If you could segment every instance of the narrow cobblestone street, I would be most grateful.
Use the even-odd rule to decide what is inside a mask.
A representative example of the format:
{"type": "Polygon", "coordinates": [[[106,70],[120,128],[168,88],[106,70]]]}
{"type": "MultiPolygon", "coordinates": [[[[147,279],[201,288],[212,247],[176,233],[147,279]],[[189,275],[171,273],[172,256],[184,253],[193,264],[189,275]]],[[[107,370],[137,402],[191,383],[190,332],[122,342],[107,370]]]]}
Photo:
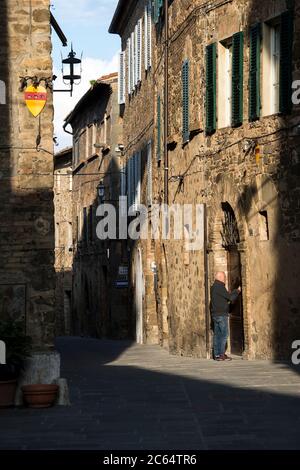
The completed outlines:
{"type": "Polygon", "coordinates": [[[133,343],[76,338],[58,339],[57,346],[62,356],[62,376],[68,379],[71,407],[56,407],[46,410],[12,409],[0,410],[0,449],[70,449],[121,450],[144,449],[148,450],[163,449],[167,450],[238,449],[300,449],[300,369],[292,369],[287,365],[262,361],[250,362],[238,360],[226,363],[171,356],[158,346],[140,346],[133,343]]]}

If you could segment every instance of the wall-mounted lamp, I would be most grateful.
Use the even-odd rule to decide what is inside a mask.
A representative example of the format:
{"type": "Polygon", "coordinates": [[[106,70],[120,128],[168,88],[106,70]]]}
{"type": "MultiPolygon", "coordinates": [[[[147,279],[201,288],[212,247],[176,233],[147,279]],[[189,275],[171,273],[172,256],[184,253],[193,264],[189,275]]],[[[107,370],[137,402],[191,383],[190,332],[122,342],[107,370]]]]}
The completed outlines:
{"type": "Polygon", "coordinates": [[[70,85],[70,89],[62,89],[52,90],[55,92],[69,92],[72,97],[73,91],[73,85],[79,85],[81,82],[82,65],[81,67],[82,59],[82,55],[80,59],[76,58],[76,54],[73,50],[73,46],[71,46],[71,50],[68,55],[67,59],[62,59],[62,68],[63,84],[70,85]]]}

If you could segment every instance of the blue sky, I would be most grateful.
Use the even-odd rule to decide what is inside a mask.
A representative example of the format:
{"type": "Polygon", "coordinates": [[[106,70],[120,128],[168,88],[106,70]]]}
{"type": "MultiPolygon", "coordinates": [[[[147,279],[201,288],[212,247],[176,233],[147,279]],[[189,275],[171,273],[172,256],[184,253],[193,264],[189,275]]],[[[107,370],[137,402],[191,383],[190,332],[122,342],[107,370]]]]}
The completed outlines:
{"type": "Polygon", "coordinates": [[[72,42],[74,50],[79,58],[83,51],[82,80],[81,84],[74,89],[74,96],[71,98],[68,93],[54,93],[55,117],[55,134],[59,143],[56,151],[71,144],[71,137],[62,130],[62,126],[64,118],[73,108],[82,95],[87,91],[90,85],[89,81],[100,77],[101,75],[117,71],[118,65],[118,53],[120,49],[120,36],[108,34],[108,29],[118,2],[118,0],[73,0],[70,2],[67,0],[52,0],[52,5],[51,10],[68,40],[68,47],[62,47],[62,46],[54,31],[52,35],[53,49],[53,59],[54,73],[59,77],[55,82],[55,88],[61,88],[66,86],[61,83],[61,52],[64,58],[67,56],[72,42]]]}

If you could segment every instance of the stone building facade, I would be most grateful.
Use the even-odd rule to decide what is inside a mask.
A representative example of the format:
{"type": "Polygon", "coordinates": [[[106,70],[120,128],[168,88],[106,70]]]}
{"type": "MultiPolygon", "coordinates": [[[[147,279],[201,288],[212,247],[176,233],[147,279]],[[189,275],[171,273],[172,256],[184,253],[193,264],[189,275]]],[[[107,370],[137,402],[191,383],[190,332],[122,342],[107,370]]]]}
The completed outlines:
{"type": "Polygon", "coordinates": [[[63,150],[55,155],[54,178],[55,237],[55,261],[56,283],[56,311],[55,322],[56,326],[55,331],[56,336],[68,335],[72,334],[72,323],[71,319],[72,299],[72,277],[73,255],[72,202],[72,187],[73,183],[72,172],[72,147],[63,150]]]}
{"type": "Polygon", "coordinates": [[[72,331],[77,334],[102,337],[119,338],[127,337],[131,328],[128,313],[128,292],[126,280],[128,265],[126,242],[99,238],[96,231],[98,224],[102,219],[97,213],[98,207],[104,203],[111,204],[118,212],[118,207],[122,173],[122,119],[118,104],[118,74],[113,74],[102,77],[93,83],[90,89],[82,98],[66,119],[65,128],[70,124],[73,134],[73,203],[72,216],[74,256],[73,260],[72,313],[72,331]]]}
{"type": "Polygon", "coordinates": [[[32,116],[26,106],[24,98],[24,89],[20,89],[20,77],[52,78],[50,14],[50,0],[42,0],[38,2],[19,2],[15,0],[1,0],[0,5],[0,149],[0,208],[1,218],[0,233],[0,318],[10,317],[22,321],[27,332],[33,339],[34,348],[37,354],[36,373],[39,365],[43,372],[39,379],[52,380],[59,375],[59,355],[54,353],[49,357],[49,351],[53,350],[55,315],[54,230],[53,182],[53,110],[51,89],[47,90],[48,98],[45,108],[38,119],[32,116]],[[52,370],[48,369],[51,361],[52,370]]]}
{"type": "MultiPolygon", "coordinates": [[[[151,134],[153,141],[151,178],[152,200],[159,203],[168,199],[169,204],[200,206],[203,219],[200,229],[202,241],[200,249],[188,250],[186,240],[155,240],[147,243],[154,257],[157,272],[153,276],[156,288],[155,311],[147,309],[147,295],[143,300],[143,341],[156,341],[168,347],[171,353],[211,357],[211,322],[209,308],[209,289],[216,271],[223,270],[227,273],[229,289],[241,282],[242,294],[231,315],[229,350],[250,359],[291,357],[291,343],[300,337],[299,267],[297,262],[299,252],[299,104],[292,102],[292,83],[299,78],[299,37],[300,23],[298,2],[279,0],[270,2],[227,0],[207,2],[202,0],[191,1],[174,0],[168,4],[168,40],[164,41],[166,22],[162,2],[155,2],[152,11],[152,71],[133,94],[126,96],[124,118],[127,150],[131,135],[137,137],[143,134],[146,115],[151,117],[151,134]],[[164,100],[167,95],[167,151],[164,152],[164,100]],[[137,120],[142,106],[144,110],[142,124],[137,120]],[[149,75],[152,81],[150,91],[145,89],[149,75]]],[[[139,16],[137,2],[126,2],[127,8],[120,0],[110,32],[118,32],[122,38],[122,49],[128,46],[127,39],[139,16]]],[[[130,66],[127,67],[126,83],[130,82],[130,66]]],[[[190,236],[192,227],[184,227],[190,236]]],[[[144,265],[151,269],[150,261],[144,265]]]]}
{"type": "MultiPolygon", "coordinates": [[[[120,70],[119,76],[121,93],[119,97],[119,103],[123,116],[124,154],[126,178],[125,192],[127,196],[128,208],[132,207],[132,212],[128,214],[128,227],[135,216],[135,210],[139,204],[143,204],[147,209],[146,217],[149,223],[151,213],[152,197],[152,181],[151,177],[153,157],[155,128],[154,127],[154,81],[153,38],[152,1],[120,1],[117,8],[109,30],[113,34],[119,34],[121,39],[120,70]]],[[[157,270],[154,253],[154,245],[150,240],[132,239],[128,238],[128,246],[130,257],[130,293],[132,317],[135,324],[133,333],[138,343],[158,343],[158,336],[157,311],[158,292],[156,280],[156,274],[157,270]]]]}

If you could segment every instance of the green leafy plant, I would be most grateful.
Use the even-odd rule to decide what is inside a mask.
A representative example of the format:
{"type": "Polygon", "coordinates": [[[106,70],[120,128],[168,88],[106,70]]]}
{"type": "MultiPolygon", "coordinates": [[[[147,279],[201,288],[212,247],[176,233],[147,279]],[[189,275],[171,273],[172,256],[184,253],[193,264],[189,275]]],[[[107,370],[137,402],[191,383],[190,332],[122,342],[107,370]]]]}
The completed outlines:
{"type": "Polygon", "coordinates": [[[0,380],[7,380],[17,378],[24,366],[25,359],[31,355],[32,345],[32,338],[28,336],[24,333],[24,328],[22,322],[10,319],[5,321],[0,321],[0,338],[6,345],[6,365],[0,365],[0,380]]]}

